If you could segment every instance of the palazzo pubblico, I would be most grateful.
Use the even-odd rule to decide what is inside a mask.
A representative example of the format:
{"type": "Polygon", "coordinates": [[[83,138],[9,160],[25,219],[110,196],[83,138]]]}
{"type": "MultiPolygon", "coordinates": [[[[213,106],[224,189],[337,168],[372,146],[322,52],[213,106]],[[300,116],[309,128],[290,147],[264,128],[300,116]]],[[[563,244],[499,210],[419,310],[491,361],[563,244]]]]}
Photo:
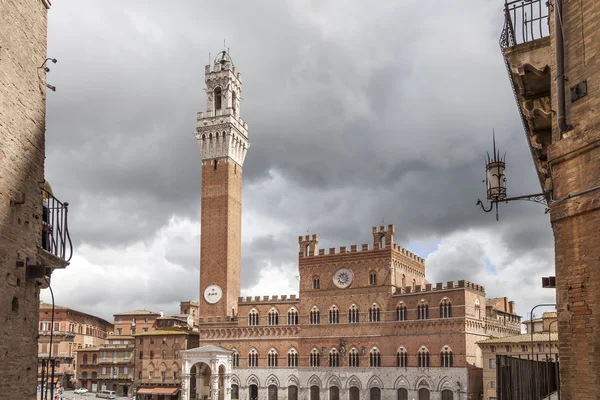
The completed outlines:
{"type": "Polygon", "coordinates": [[[372,227],[373,243],[319,250],[317,235],[299,236],[299,295],[240,297],[242,189],[242,168],[249,145],[248,126],[240,116],[242,77],[227,53],[222,51],[212,65],[205,66],[207,101],[206,113],[198,113],[196,136],[202,155],[201,251],[199,321],[200,347],[183,352],[182,399],[322,399],[475,400],[481,391],[482,357],[476,342],[490,338],[520,334],[520,321],[513,302],[504,297],[486,300],[484,287],[465,280],[432,284],[427,281],[424,260],[394,242],[394,225],[372,227]]]}

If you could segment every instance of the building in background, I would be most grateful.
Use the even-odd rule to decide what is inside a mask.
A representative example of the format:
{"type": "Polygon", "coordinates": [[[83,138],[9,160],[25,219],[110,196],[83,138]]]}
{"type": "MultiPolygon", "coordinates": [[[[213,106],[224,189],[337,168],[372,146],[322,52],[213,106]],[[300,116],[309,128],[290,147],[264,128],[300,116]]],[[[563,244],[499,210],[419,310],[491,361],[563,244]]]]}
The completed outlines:
{"type": "Polygon", "coordinates": [[[560,371],[560,386],[563,399],[591,400],[600,398],[600,380],[598,374],[600,363],[600,271],[598,264],[600,256],[600,123],[598,82],[600,78],[600,11],[597,0],[563,1],[532,0],[528,1],[505,1],[505,25],[500,42],[526,135],[541,187],[549,204],[551,225],[554,233],[559,342],[561,356],[560,371]]]}
{"type": "Polygon", "coordinates": [[[197,328],[198,324],[199,316],[199,303],[194,301],[180,301],[180,315],[185,316],[190,315],[193,320],[193,326],[197,328]]]}
{"type": "MultiPolygon", "coordinates": [[[[299,237],[300,295],[240,297],[241,258],[242,168],[248,146],[248,125],[239,117],[242,79],[227,52],[221,52],[212,65],[205,66],[207,112],[198,114],[196,136],[202,156],[201,248],[199,326],[202,349],[185,351],[181,398],[268,399],[351,399],[448,400],[478,397],[482,391],[482,354],[476,343],[485,338],[520,334],[520,317],[516,314],[514,303],[505,298],[487,300],[482,286],[463,280],[431,284],[426,279],[426,267],[423,259],[394,242],[394,225],[373,227],[371,244],[327,249],[318,249],[319,239],[316,234],[299,237]]],[[[156,362],[148,363],[141,377],[156,373],[156,362]]],[[[162,368],[168,372],[168,362],[162,368]]]]}
{"type": "Polygon", "coordinates": [[[554,312],[545,312],[540,319],[533,320],[533,327],[534,331],[532,344],[531,330],[532,321],[525,321],[528,331],[524,334],[515,335],[484,340],[477,343],[482,350],[483,364],[483,400],[496,400],[498,397],[496,391],[496,355],[505,355],[518,358],[528,359],[532,358],[537,361],[558,361],[558,337],[557,314],[554,312]]]}
{"type": "Polygon", "coordinates": [[[47,0],[0,0],[1,20],[0,29],[0,243],[0,313],[2,320],[0,327],[0,353],[2,361],[2,378],[0,382],[0,393],[10,394],[12,400],[35,399],[37,378],[39,292],[49,284],[52,271],[57,268],[65,268],[72,255],[67,225],[67,205],[59,202],[45,183],[44,169],[45,157],[46,102],[47,86],[47,68],[53,61],[47,59],[47,14],[51,2],[47,0]]]}
{"type": "Polygon", "coordinates": [[[126,335],[128,336],[143,332],[147,332],[153,329],[155,320],[163,314],[146,310],[134,310],[121,313],[114,314],[114,331],[115,335],[126,335]]]}
{"type": "Polygon", "coordinates": [[[116,392],[118,396],[132,396],[132,387],[135,369],[134,360],[135,345],[133,336],[116,336],[112,335],[107,337],[104,343],[93,347],[87,347],[77,352],[77,361],[78,371],[77,375],[78,381],[77,387],[83,387],[94,393],[103,390],[111,390],[116,392]]]}
{"type": "MultiPolygon", "coordinates": [[[[52,314],[53,305],[41,301],[39,308],[38,366],[38,385],[46,378],[42,374],[42,361],[46,361],[49,357],[54,360],[54,382],[65,388],[72,388],[76,386],[77,369],[76,356],[78,351],[103,344],[106,338],[113,330],[113,326],[110,322],[98,317],[62,306],[54,305],[54,318],[52,314]]],[[[52,373],[52,368],[49,368],[44,374],[52,373]]]]}

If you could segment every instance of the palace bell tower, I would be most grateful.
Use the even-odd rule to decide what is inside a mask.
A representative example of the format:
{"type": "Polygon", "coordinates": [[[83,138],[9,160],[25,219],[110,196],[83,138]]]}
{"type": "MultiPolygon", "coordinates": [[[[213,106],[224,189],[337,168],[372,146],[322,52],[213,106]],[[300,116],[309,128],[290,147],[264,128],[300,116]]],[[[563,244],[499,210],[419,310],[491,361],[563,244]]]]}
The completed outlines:
{"type": "Polygon", "coordinates": [[[249,146],[247,124],[240,117],[240,106],[242,79],[241,75],[236,69],[228,53],[223,50],[216,58],[213,65],[205,65],[205,78],[207,98],[206,114],[198,112],[196,138],[202,155],[201,249],[200,272],[200,317],[234,316],[237,311],[237,300],[240,295],[241,260],[242,171],[243,163],[249,146]]]}

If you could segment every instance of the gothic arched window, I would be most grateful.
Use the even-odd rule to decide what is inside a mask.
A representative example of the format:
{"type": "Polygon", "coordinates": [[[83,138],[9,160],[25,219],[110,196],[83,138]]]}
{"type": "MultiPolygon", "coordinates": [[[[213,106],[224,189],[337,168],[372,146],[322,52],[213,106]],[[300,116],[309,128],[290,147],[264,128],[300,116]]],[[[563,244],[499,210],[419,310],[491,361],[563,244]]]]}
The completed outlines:
{"type": "Polygon", "coordinates": [[[421,301],[417,307],[418,317],[418,319],[422,320],[425,319],[429,319],[429,315],[428,304],[423,300],[421,300],[421,301]]]}
{"type": "Polygon", "coordinates": [[[255,309],[253,309],[249,314],[249,325],[251,326],[255,326],[259,325],[259,315],[257,310],[255,309]]]}
{"type": "Polygon", "coordinates": [[[369,275],[369,284],[372,285],[376,285],[377,281],[377,275],[375,271],[371,271],[369,275]]]}
{"type": "Polygon", "coordinates": [[[309,358],[311,368],[312,367],[316,367],[320,366],[320,354],[316,348],[313,348],[311,352],[309,358]]]}
{"type": "Polygon", "coordinates": [[[330,351],[329,356],[329,367],[339,367],[339,351],[338,353],[337,349],[334,348],[330,351]]]}
{"type": "Polygon", "coordinates": [[[403,346],[397,351],[396,356],[396,361],[397,367],[402,367],[406,368],[408,365],[408,355],[406,350],[403,346]]]}
{"type": "Polygon", "coordinates": [[[452,306],[450,300],[447,298],[443,298],[440,304],[440,318],[451,318],[452,316],[452,306]]]}
{"type": "Polygon", "coordinates": [[[268,354],[268,366],[271,367],[277,367],[278,365],[278,354],[276,350],[275,349],[271,349],[268,354]]]}
{"type": "Polygon", "coordinates": [[[402,302],[400,302],[397,307],[396,310],[397,311],[396,316],[398,321],[405,321],[407,318],[407,309],[404,303],[402,302]]]}
{"type": "Polygon", "coordinates": [[[236,114],[237,116],[237,95],[235,91],[232,91],[232,107],[234,117],[236,114]]]}
{"type": "Polygon", "coordinates": [[[257,367],[258,365],[258,360],[259,356],[257,351],[255,350],[257,349],[251,349],[248,356],[248,366],[251,367],[257,367]]]}
{"type": "Polygon", "coordinates": [[[334,305],[330,308],[329,313],[329,323],[332,324],[338,324],[339,322],[339,311],[336,305],[334,305]]]}
{"type": "Polygon", "coordinates": [[[354,304],[353,303],[349,309],[348,320],[349,323],[359,323],[359,311],[356,305],[354,304]]]}
{"type": "Polygon", "coordinates": [[[370,353],[369,356],[369,361],[370,367],[381,367],[381,355],[380,351],[376,348],[373,348],[370,353]]]}
{"type": "Polygon", "coordinates": [[[239,367],[239,353],[235,350],[232,356],[232,366],[235,367],[239,367]]]}
{"type": "Polygon", "coordinates": [[[222,91],[220,87],[216,87],[214,90],[214,98],[215,110],[220,110],[222,107],[222,91]]]}
{"type": "Polygon", "coordinates": [[[448,346],[444,346],[444,347],[441,352],[440,357],[441,355],[441,361],[440,366],[443,367],[450,368],[448,367],[453,367],[453,355],[452,351],[448,346]]]}
{"type": "Polygon", "coordinates": [[[288,355],[288,366],[291,367],[298,367],[298,354],[296,350],[292,348],[292,349],[289,350],[288,355]]]}
{"type": "Polygon", "coordinates": [[[294,308],[290,308],[287,315],[288,315],[288,325],[298,325],[298,311],[294,308]]]}
{"type": "Polygon", "coordinates": [[[379,304],[373,303],[371,307],[369,309],[369,322],[380,322],[380,309],[378,305],[379,304]]]}
{"type": "Polygon", "coordinates": [[[279,317],[278,311],[274,308],[273,308],[269,311],[268,316],[268,325],[278,325],[278,315],[279,317]]]}
{"type": "Polygon", "coordinates": [[[357,348],[352,348],[349,353],[348,355],[349,367],[359,367],[360,362],[359,357],[360,357],[358,351],[355,349],[357,348]]]}
{"type": "Polygon", "coordinates": [[[314,306],[313,307],[310,312],[310,324],[320,324],[320,313],[318,307],[314,306]]]}
{"type": "Polygon", "coordinates": [[[430,354],[428,349],[424,346],[422,346],[419,351],[418,354],[418,367],[424,368],[428,368],[430,364],[430,354]]]}

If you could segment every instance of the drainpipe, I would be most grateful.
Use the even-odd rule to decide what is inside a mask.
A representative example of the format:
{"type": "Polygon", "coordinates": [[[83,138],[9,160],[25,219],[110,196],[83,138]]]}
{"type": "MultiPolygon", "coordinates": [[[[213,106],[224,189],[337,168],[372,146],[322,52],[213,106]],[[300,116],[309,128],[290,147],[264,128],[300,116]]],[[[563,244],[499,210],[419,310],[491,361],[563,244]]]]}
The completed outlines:
{"type": "Polygon", "coordinates": [[[562,19],[562,10],[563,0],[554,0],[554,6],[555,44],[556,83],[557,109],[557,121],[559,130],[561,134],[567,131],[569,128],[566,121],[565,100],[565,89],[564,84],[565,80],[564,75],[564,45],[562,19]]]}

